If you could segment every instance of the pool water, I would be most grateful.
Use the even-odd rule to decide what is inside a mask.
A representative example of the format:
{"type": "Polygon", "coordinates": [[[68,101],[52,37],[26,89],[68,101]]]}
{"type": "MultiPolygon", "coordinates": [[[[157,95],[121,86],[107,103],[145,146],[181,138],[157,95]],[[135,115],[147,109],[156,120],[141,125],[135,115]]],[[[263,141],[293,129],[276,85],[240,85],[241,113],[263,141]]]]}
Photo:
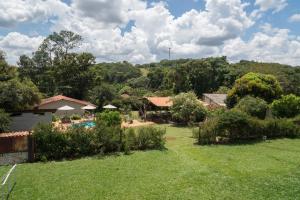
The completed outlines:
{"type": "Polygon", "coordinates": [[[95,127],[96,123],[95,125],[95,122],[91,122],[93,121],[89,122],[83,122],[76,124],[73,125],[73,127],[81,127],[90,128],[95,127]]]}

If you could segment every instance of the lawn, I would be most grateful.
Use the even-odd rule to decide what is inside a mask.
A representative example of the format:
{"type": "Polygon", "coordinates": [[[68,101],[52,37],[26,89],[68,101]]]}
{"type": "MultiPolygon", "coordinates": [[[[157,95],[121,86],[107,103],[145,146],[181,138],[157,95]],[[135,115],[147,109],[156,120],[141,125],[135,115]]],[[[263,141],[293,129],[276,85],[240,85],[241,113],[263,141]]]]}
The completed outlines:
{"type": "Polygon", "coordinates": [[[134,199],[211,199],[300,199],[300,140],[283,139],[260,143],[243,145],[198,146],[193,144],[192,133],[189,128],[177,128],[167,126],[167,151],[155,151],[135,152],[130,155],[115,155],[104,157],[93,157],[70,161],[28,164],[22,164],[17,167],[17,183],[10,199],[134,199]]]}

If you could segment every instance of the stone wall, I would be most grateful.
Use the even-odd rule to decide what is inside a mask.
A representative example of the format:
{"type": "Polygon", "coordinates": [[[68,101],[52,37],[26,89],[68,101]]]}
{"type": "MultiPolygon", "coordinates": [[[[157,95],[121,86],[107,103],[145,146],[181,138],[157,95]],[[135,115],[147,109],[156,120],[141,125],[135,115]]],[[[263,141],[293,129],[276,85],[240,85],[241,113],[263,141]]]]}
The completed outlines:
{"type": "Polygon", "coordinates": [[[8,153],[0,154],[0,165],[8,165],[26,162],[28,159],[28,152],[18,152],[14,153],[8,153]]]}

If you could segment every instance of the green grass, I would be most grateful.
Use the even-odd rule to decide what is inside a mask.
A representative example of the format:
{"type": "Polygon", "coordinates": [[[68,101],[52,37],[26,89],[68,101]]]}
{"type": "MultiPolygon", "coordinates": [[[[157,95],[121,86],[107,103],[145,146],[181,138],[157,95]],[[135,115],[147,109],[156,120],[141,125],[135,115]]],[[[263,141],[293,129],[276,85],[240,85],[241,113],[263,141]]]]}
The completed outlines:
{"type": "Polygon", "coordinates": [[[28,164],[19,165],[17,169],[17,184],[10,199],[133,199],[225,199],[300,199],[300,140],[281,139],[268,142],[244,145],[197,146],[193,144],[191,129],[183,128],[167,127],[167,151],[153,151],[135,152],[131,155],[109,156],[102,158],[93,157],[70,161],[28,164]]]}

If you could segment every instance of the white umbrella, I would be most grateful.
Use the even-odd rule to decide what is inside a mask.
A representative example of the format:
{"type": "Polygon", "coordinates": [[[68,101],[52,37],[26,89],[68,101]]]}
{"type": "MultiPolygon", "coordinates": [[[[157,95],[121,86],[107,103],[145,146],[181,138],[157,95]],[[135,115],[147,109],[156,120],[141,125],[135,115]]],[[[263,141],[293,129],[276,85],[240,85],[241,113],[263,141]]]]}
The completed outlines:
{"type": "Polygon", "coordinates": [[[102,107],[105,109],[115,109],[118,108],[110,104],[102,107]]]}
{"type": "Polygon", "coordinates": [[[96,108],[97,107],[90,105],[88,105],[83,107],[80,109],[87,110],[95,110],[96,108]]]}
{"type": "Polygon", "coordinates": [[[57,110],[61,111],[65,111],[65,115],[67,115],[67,111],[70,111],[76,109],[70,106],[66,105],[64,106],[63,106],[57,109],[57,110]]]}
{"type": "Polygon", "coordinates": [[[63,106],[59,108],[58,109],[58,110],[63,111],[75,110],[73,109],[76,109],[70,106],[66,105],[64,106],[63,106]]]}

